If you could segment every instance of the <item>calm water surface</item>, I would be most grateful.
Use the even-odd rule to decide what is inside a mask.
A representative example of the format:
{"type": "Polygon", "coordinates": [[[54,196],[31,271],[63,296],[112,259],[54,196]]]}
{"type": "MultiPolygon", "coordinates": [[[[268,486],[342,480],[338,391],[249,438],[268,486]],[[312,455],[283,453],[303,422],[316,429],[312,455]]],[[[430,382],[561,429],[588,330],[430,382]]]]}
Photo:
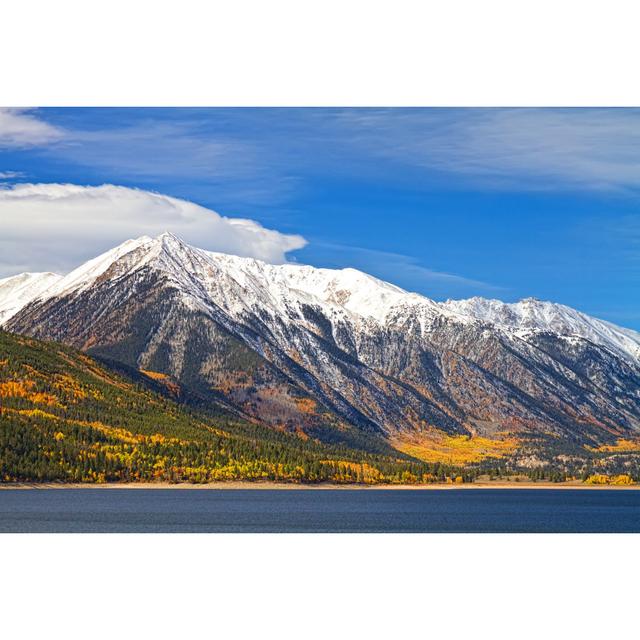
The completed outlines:
{"type": "Polygon", "coordinates": [[[0,532],[640,532],[640,491],[589,490],[448,490],[444,491],[412,490],[299,490],[44,489],[15,490],[0,490],[0,532]]]}

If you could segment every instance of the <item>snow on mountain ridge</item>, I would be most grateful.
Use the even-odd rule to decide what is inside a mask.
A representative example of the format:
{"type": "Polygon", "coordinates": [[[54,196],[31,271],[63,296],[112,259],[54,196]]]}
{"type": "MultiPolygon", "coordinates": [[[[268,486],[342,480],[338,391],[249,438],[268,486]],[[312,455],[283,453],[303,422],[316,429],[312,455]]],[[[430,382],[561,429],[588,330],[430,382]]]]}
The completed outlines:
{"type": "Polygon", "coordinates": [[[476,297],[465,300],[443,302],[441,306],[475,317],[479,321],[513,332],[522,337],[530,333],[543,332],[550,332],[563,336],[577,336],[607,347],[626,357],[630,355],[634,360],[640,360],[640,333],[619,327],[611,323],[590,316],[565,305],[543,301],[529,297],[514,303],[505,303],[498,300],[476,297]]]}
{"type": "Polygon", "coordinates": [[[118,260],[127,254],[154,241],[146,235],[139,238],[128,240],[114,248],[84,263],[65,276],[47,291],[47,297],[59,296],[89,287],[118,260]]]}
{"type": "Polygon", "coordinates": [[[146,236],[127,241],[82,265],[64,277],[56,276],[43,286],[35,288],[33,295],[22,295],[19,306],[14,304],[10,295],[2,295],[2,283],[8,280],[0,281],[0,323],[11,317],[1,315],[8,304],[13,315],[34,298],[61,297],[87,289],[100,278],[119,278],[148,265],[158,269],[173,281],[184,297],[206,307],[212,304],[223,307],[236,318],[256,308],[268,309],[271,316],[294,322],[301,320],[303,305],[316,304],[331,317],[338,318],[360,329],[369,323],[385,326],[406,322],[408,318],[414,318],[425,335],[433,322],[441,318],[462,324],[477,322],[494,326],[503,332],[518,338],[545,331],[564,336],[576,336],[589,340],[636,361],[640,360],[640,334],[594,318],[563,305],[528,298],[516,303],[509,303],[477,297],[439,303],[417,293],[412,293],[352,268],[337,270],[295,264],[273,265],[255,259],[207,251],[192,247],[169,232],[153,238],[146,236]]]}
{"type": "Polygon", "coordinates": [[[63,277],[52,272],[32,273],[25,272],[8,278],[0,279],[0,326],[7,321],[17,313],[27,304],[32,300],[37,298],[50,288],[54,284],[63,277]]]}

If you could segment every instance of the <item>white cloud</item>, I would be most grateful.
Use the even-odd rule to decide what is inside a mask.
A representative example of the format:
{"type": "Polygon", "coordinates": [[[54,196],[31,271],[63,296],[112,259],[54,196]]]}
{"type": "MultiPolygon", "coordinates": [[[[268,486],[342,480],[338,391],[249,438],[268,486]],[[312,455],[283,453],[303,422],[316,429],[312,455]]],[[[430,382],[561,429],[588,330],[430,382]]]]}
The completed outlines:
{"type": "Polygon", "coordinates": [[[304,247],[307,241],[299,235],[289,235],[265,228],[253,220],[224,217],[213,211],[191,202],[156,193],[107,184],[96,187],[67,184],[19,184],[0,188],[0,276],[26,270],[35,271],[48,270],[66,272],[85,260],[130,238],[171,231],[189,243],[201,248],[257,258],[272,263],[286,262],[286,253],[304,247]]]}
{"type": "Polygon", "coordinates": [[[38,118],[32,110],[17,108],[0,108],[0,148],[7,147],[28,147],[46,144],[60,140],[65,135],[62,130],[49,124],[38,118]]]}
{"type": "Polygon", "coordinates": [[[8,180],[25,177],[26,174],[24,172],[14,171],[0,171],[0,180],[8,180]]]}

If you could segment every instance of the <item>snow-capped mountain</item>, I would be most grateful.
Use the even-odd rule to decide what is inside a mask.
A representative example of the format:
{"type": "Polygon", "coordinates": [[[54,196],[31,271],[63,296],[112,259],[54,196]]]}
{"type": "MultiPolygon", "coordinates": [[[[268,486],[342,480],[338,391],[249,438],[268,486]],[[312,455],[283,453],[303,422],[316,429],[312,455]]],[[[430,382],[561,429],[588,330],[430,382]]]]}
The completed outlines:
{"type": "Polygon", "coordinates": [[[0,326],[14,315],[24,306],[41,295],[54,284],[63,277],[49,272],[42,273],[24,273],[11,277],[0,279],[0,326]]]}
{"type": "Polygon", "coordinates": [[[561,305],[529,299],[513,304],[479,298],[438,303],[352,269],[330,270],[290,264],[278,265],[192,248],[170,234],[129,241],[83,265],[63,278],[52,277],[50,284],[4,324],[8,330],[61,341],[136,368],[164,373],[201,397],[278,428],[297,429],[331,441],[376,437],[397,443],[435,432],[492,437],[508,433],[593,445],[640,433],[640,334],[591,317],[561,305]]]}

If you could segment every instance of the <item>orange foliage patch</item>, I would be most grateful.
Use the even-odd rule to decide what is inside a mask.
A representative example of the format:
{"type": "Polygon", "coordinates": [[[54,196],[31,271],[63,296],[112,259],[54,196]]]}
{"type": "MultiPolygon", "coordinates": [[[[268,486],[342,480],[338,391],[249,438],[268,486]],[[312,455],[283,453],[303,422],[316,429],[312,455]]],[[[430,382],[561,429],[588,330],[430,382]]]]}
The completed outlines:
{"type": "Polygon", "coordinates": [[[142,373],[148,377],[154,380],[165,380],[169,377],[167,375],[163,373],[150,370],[140,369],[141,374],[142,373]]]}
{"type": "Polygon", "coordinates": [[[180,393],[180,389],[179,385],[172,381],[168,375],[163,373],[144,369],[140,369],[140,372],[152,379],[163,384],[169,391],[176,395],[180,393]]]}
{"type": "Polygon", "coordinates": [[[310,440],[309,439],[309,437],[304,430],[299,427],[296,427],[295,431],[296,435],[304,441],[310,440]]]}
{"type": "Polygon", "coordinates": [[[0,397],[21,397],[26,398],[35,384],[31,381],[15,381],[11,380],[9,381],[0,383],[0,397]]]}
{"type": "Polygon", "coordinates": [[[296,398],[295,403],[297,407],[300,412],[308,414],[312,414],[316,412],[317,405],[316,401],[309,398],[296,398]]]}
{"type": "Polygon", "coordinates": [[[50,394],[33,391],[35,384],[32,380],[10,380],[5,382],[0,383],[0,398],[23,398],[37,404],[44,404],[48,406],[61,406],[56,397],[50,394]]]}

